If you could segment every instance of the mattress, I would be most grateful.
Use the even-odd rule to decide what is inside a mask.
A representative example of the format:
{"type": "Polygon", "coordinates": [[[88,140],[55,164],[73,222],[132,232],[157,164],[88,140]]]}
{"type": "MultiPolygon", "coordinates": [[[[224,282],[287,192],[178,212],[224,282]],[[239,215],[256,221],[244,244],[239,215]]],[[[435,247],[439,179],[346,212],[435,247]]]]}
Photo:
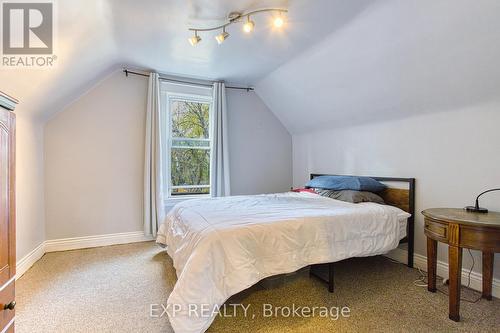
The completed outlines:
{"type": "Polygon", "coordinates": [[[289,193],[188,200],[174,206],[159,229],[157,242],[166,246],[175,267],[178,279],[167,301],[167,312],[172,326],[177,333],[204,332],[211,324],[217,313],[217,309],[231,296],[249,287],[264,278],[274,275],[293,272],[307,265],[339,261],[347,258],[383,254],[397,247],[406,232],[406,220],[411,215],[395,207],[371,203],[354,204],[340,201],[310,193],[289,193]]]}

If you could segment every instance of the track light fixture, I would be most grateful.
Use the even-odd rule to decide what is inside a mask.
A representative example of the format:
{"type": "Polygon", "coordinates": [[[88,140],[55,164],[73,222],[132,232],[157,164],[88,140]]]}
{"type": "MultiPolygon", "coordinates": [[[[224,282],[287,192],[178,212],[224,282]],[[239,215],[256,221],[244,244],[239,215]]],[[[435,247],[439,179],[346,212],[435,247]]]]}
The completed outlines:
{"type": "Polygon", "coordinates": [[[281,11],[278,16],[274,18],[274,19],[273,23],[276,28],[281,28],[284,24],[284,20],[282,16],[281,15],[281,11]]]}
{"type": "Polygon", "coordinates": [[[255,26],[255,24],[254,22],[250,20],[250,15],[247,16],[247,21],[243,26],[243,30],[245,33],[249,33],[253,31],[255,26]]]}
{"type": "Polygon", "coordinates": [[[190,37],[188,40],[191,45],[194,46],[197,44],[201,41],[201,37],[199,37],[196,30],[194,30],[194,36],[190,37]]]}
{"type": "Polygon", "coordinates": [[[215,37],[215,38],[219,45],[223,43],[230,35],[225,31],[225,27],[223,27],[223,29],[222,33],[216,36],[215,37]]]}
{"type": "Polygon", "coordinates": [[[285,20],[282,14],[289,12],[285,9],[273,8],[269,8],[267,9],[263,9],[252,11],[247,13],[233,12],[228,15],[228,21],[221,25],[215,27],[207,28],[189,28],[189,30],[194,32],[194,36],[190,37],[188,40],[190,44],[194,46],[199,43],[202,39],[198,36],[198,32],[206,32],[218,30],[222,29],[221,33],[215,36],[216,41],[221,45],[230,35],[226,31],[226,27],[235,23],[241,22],[246,18],[243,25],[243,31],[246,33],[251,33],[255,28],[255,22],[250,19],[250,16],[253,15],[266,12],[277,13],[278,15],[273,18],[273,24],[275,28],[280,28],[284,26],[285,20]]]}

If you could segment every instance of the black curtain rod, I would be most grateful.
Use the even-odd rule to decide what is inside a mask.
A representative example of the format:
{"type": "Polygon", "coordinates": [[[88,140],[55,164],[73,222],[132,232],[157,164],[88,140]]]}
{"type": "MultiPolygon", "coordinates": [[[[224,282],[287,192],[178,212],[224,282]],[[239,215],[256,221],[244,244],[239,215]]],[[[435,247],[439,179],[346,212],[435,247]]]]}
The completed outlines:
{"type": "MultiPolygon", "coordinates": [[[[189,84],[208,87],[212,87],[213,86],[209,84],[195,83],[187,81],[172,79],[164,78],[160,77],[160,80],[163,81],[179,83],[189,84]]],[[[146,77],[150,76],[147,74],[131,71],[127,69],[124,69],[123,71],[127,77],[130,74],[142,76],[146,77]]],[[[246,90],[247,92],[252,91],[255,89],[251,87],[242,87],[230,86],[226,86],[227,89],[246,90]]]]}

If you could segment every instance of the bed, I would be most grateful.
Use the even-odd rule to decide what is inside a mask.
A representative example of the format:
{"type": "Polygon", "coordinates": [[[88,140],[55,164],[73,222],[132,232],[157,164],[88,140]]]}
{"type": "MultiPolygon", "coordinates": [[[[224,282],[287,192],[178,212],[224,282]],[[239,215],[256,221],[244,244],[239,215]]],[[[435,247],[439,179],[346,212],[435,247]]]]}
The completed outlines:
{"type": "MultiPolygon", "coordinates": [[[[415,203],[415,178],[376,177],[369,177],[381,182],[388,183],[389,186],[381,193],[379,193],[387,205],[395,206],[410,214],[406,222],[406,235],[400,240],[399,244],[407,243],[407,266],[413,269],[414,251],[414,225],[415,203]],[[399,187],[394,187],[394,184],[403,185],[403,188],[399,187]]],[[[334,270],[335,262],[326,263],[327,267],[327,275],[320,274],[316,268],[318,265],[311,265],[310,274],[312,276],[327,284],[329,293],[334,291],[334,270]]],[[[311,174],[310,179],[321,176],[328,176],[328,174],[311,174]]]]}
{"type": "MultiPolygon", "coordinates": [[[[408,252],[413,250],[413,217],[414,179],[378,177],[371,177],[384,182],[403,182],[409,185],[409,189],[389,188],[382,194],[388,205],[369,203],[356,204],[335,200],[310,193],[285,193],[190,200],[179,203],[170,211],[158,232],[157,243],[164,245],[173,261],[178,279],[167,301],[167,312],[172,326],[177,333],[192,332],[204,332],[213,321],[219,308],[227,299],[267,277],[292,272],[309,265],[333,263],[348,258],[383,254],[397,247],[401,241],[409,241],[408,252]]],[[[311,178],[320,176],[314,173],[311,178]]]]}

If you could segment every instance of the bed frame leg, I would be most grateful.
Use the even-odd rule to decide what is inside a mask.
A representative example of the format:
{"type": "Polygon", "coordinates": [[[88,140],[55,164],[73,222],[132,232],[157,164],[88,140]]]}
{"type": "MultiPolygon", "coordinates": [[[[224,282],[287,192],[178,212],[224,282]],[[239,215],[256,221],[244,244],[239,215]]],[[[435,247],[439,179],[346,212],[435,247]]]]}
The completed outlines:
{"type": "Polygon", "coordinates": [[[329,276],[328,281],[328,291],[331,293],[335,292],[334,291],[334,263],[329,263],[328,266],[328,272],[329,276]]]}
{"type": "Polygon", "coordinates": [[[414,267],[413,258],[413,250],[408,250],[408,254],[407,265],[409,268],[413,268],[414,267]]]}
{"type": "Polygon", "coordinates": [[[414,265],[414,249],[415,219],[415,179],[411,178],[409,181],[409,212],[411,216],[408,220],[408,233],[407,237],[408,241],[408,251],[407,266],[413,269],[414,265]]]}
{"type": "Polygon", "coordinates": [[[410,269],[414,267],[414,220],[412,215],[411,221],[409,220],[410,225],[409,223],[408,234],[409,234],[408,241],[408,252],[407,265],[410,269]]]}
{"type": "Polygon", "coordinates": [[[316,273],[315,273],[313,269],[315,265],[311,265],[309,273],[311,277],[312,276],[318,279],[322,282],[327,284],[329,293],[333,293],[334,291],[334,263],[330,263],[326,264],[328,267],[328,279],[323,276],[316,273]]]}

